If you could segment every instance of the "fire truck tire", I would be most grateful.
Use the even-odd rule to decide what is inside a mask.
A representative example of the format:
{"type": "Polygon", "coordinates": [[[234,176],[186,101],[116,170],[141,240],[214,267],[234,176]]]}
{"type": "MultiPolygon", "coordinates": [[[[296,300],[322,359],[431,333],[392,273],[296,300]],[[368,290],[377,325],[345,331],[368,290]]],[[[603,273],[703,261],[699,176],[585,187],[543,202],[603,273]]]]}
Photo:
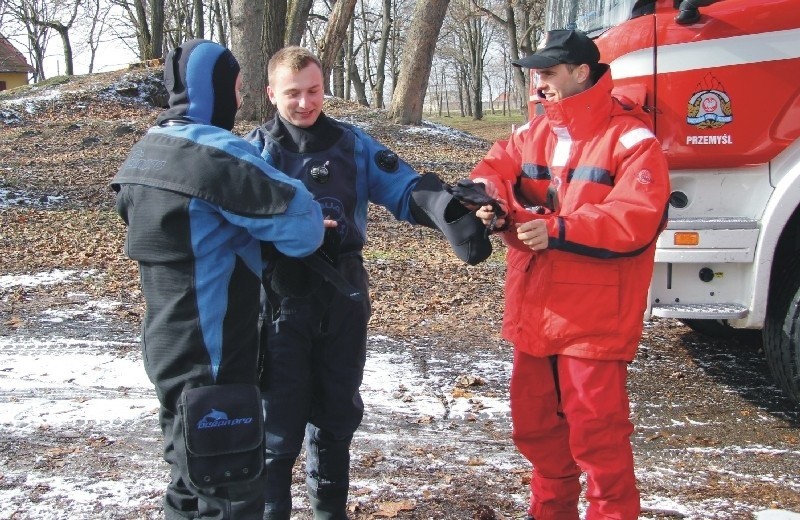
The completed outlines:
{"type": "Polygon", "coordinates": [[[794,402],[800,404],[800,262],[796,259],[787,264],[775,280],[771,287],[778,288],[769,300],[763,335],[764,348],[767,364],[777,384],[794,402]]]}

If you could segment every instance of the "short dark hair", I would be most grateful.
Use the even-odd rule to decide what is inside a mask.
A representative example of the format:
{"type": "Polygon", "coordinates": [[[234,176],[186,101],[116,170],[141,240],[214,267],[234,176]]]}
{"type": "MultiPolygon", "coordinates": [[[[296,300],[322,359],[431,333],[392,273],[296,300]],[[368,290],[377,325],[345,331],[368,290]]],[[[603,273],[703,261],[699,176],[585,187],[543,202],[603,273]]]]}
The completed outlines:
{"type": "MultiPolygon", "coordinates": [[[[594,85],[599,80],[603,73],[605,69],[601,64],[597,63],[593,64],[586,64],[590,69],[589,80],[591,85],[594,85]]],[[[564,63],[565,66],[569,72],[573,72],[576,68],[584,64],[578,64],[564,63]]]]}

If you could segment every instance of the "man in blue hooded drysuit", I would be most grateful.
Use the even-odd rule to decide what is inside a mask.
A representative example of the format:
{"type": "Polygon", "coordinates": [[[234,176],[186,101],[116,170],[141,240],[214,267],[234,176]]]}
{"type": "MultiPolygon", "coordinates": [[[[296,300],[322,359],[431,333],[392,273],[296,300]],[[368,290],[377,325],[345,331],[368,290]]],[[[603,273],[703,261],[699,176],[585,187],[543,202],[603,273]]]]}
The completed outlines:
{"type": "Polygon", "coordinates": [[[239,64],[231,52],[218,44],[204,40],[191,40],[172,50],[166,58],[164,76],[169,96],[169,108],[158,116],[155,126],[137,143],[111,183],[117,194],[116,208],[128,227],[124,252],[138,263],[146,310],[142,328],[142,345],[145,368],[160,401],[160,422],[164,438],[164,458],[170,465],[172,477],[163,500],[166,520],[190,518],[261,520],[264,507],[264,473],[263,422],[258,385],[260,366],[258,317],[264,251],[277,251],[288,257],[306,257],[321,245],[324,231],[321,209],[302,184],[266,164],[255,147],[232,133],[235,113],[241,104],[239,64]]]}

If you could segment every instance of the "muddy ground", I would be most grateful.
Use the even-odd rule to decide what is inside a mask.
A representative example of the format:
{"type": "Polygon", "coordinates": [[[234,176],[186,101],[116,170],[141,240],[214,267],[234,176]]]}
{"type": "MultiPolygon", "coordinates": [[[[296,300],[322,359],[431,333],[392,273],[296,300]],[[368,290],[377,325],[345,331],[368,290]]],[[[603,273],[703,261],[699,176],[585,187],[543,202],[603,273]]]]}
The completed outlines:
{"type": "MultiPolygon", "coordinates": [[[[58,284],[1,290],[5,301],[11,292],[18,297],[15,315],[26,324],[0,336],[0,465],[0,519],[143,519],[160,517],[160,492],[166,481],[166,465],[159,461],[160,441],[154,396],[141,370],[136,325],[117,317],[125,311],[125,303],[90,298],[85,286],[96,274],[69,273],[58,284]]],[[[364,393],[368,413],[353,445],[351,509],[353,519],[383,518],[458,519],[521,518],[525,508],[529,469],[509,440],[507,386],[512,354],[505,345],[438,334],[402,340],[379,335],[371,336],[364,393]]],[[[755,512],[774,506],[800,512],[798,413],[770,382],[760,353],[741,344],[708,342],[674,321],[649,322],[638,357],[632,365],[630,383],[636,431],[633,438],[639,483],[645,508],[642,518],[752,518],[755,512]]],[[[303,477],[298,467],[295,484],[297,519],[308,519],[302,487],[303,477]]]]}

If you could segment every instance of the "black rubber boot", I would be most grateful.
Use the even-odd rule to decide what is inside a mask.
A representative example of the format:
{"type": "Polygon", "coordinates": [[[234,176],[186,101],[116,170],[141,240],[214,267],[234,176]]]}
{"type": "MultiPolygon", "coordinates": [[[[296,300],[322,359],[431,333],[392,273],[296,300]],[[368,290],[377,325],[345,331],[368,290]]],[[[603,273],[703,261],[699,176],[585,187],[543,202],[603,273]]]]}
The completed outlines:
{"type": "Polygon", "coordinates": [[[309,496],[309,500],[314,516],[314,520],[348,520],[346,512],[346,500],[342,503],[333,503],[338,501],[327,500],[323,501],[317,498],[309,496]]]}

